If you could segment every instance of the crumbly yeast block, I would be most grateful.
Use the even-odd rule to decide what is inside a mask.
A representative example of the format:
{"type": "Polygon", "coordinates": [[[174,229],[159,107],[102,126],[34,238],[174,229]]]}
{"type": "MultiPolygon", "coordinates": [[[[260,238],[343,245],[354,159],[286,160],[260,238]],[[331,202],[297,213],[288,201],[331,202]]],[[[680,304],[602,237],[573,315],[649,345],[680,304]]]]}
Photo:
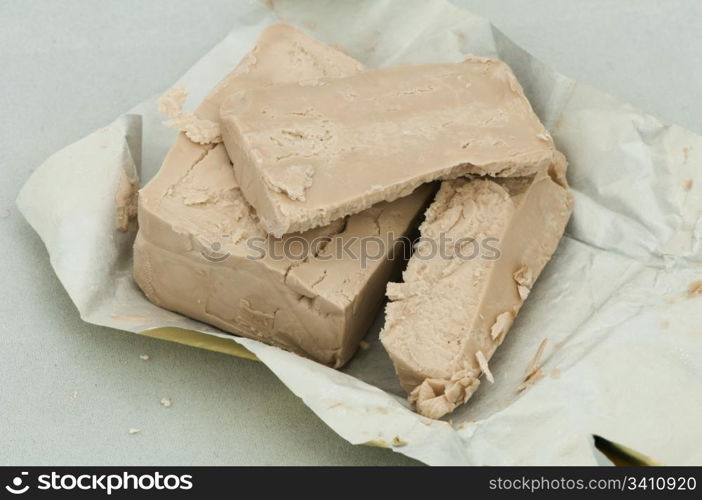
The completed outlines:
{"type": "Polygon", "coordinates": [[[555,155],[552,139],[535,114],[510,68],[502,61],[473,57],[462,63],[407,66],[365,71],[346,78],[318,78],[282,86],[252,89],[227,97],[221,108],[222,139],[234,163],[235,173],[245,197],[256,210],[265,229],[275,236],[325,225],[338,218],[361,211],[381,201],[390,201],[407,195],[423,183],[473,174],[510,177],[529,175],[548,167],[555,155]]]}
{"type": "Polygon", "coordinates": [[[420,228],[421,237],[403,275],[404,283],[389,283],[387,290],[386,322],[381,333],[381,340],[394,364],[401,383],[418,412],[431,418],[439,418],[467,401],[478,387],[481,372],[492,381],[488,361],[502,341],[535,281],[557,247],[572,210],[572,199],[565,182],[565,160],[559,153],[556,163],[548,170],[528,177],[495,179],[469,178],[444,181],[420,228]]]}
{"type": "MultiPolygon", "coordinates": [[[[421,214],[434,191],[431,186],[424,186],[409,196],[390,203],[383,203],[326,227],[276,240],[260,228],[256,214],[243,197],[223,144],[197,144],[181,133],[167,155],[159,172],[140,192],[138,214],[140,227],[134,247],[134,278],[148,298],[158,305],[231,332],[273,344],[335,367],[340,367],[352,356],[382,304],[385,285],[401,263],[401,259],[391,259],[395,247],[389,244],[379,258],[364,262],[349,255],[358,255],[361,239],[373,236],[384,238],[391,233],[400,237],[412,228],[416,217],[421,214]],[[349,254],[338,252],[342,245],[348,246],[349,254]]],[[[217,121],[220,101],[232,92],[318,77],[340,77],[360,71],[363,67],[351,58],[285,25],[274,25],[262,33],[254,49],[209,95],[195,113],[199,119],[217,121]]]]}

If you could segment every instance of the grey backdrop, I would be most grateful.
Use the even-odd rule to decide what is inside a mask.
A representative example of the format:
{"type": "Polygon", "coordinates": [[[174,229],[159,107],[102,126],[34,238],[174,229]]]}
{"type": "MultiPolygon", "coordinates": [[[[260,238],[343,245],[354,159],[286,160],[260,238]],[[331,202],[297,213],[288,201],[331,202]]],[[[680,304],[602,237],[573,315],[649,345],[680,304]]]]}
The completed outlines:
{"type": "MultiPolygon", "coordinates": [[[[3,286],[0,304],[0,464],[410,464],[415,462],[386,450],[351,446],[326,427],[261,364],[85,324],[53,274],[42,243],[17,212],[13,199],[28,176],[48,155],[110,121],[132,105],[164,89],[227,33],[241,3],[234,0],[125,0],[121,1],[71,0],[0,0],[0,239],[0,274],[3,286]],[[163,395],[172,398],[172,408],[163,408],[158,402],[163,395]],[[149,362],[138,359],[141,352],[151,355],[149,362]],[[140,428],[141,434],[129,435],[129,427],[140,428]]],[[[702,133],[702,36],[702,1],[693,0],[455,0],[459,4],[487,16],[517,42],[561,72],[604,89],[666,120],[702,133]]]]}

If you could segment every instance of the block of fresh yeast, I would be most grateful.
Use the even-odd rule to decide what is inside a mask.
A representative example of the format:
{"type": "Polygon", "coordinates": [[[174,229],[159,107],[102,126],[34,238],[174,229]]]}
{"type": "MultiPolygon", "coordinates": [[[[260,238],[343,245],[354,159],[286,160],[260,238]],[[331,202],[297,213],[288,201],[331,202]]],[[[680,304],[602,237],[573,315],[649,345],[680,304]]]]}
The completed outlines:
{"type": "Polygon", "coordinates": [[[555,149],[551,138],[533,111],[510,67],[501,61],[472,57],[462,63],[404,66],[359,72],[344,78],[317,77],[285,85],[249,88],[225,98],[220,109],[223,140],[233,162],[236,177],[244,196],[256,211],[265,230],[276,236],[326,225],[344,216],[360,212],[379,202],[394,200],[409,194],[423,183],[474,174],[500,177],[527,176],[547,169],[554,159],[555,149]]]}
{"type": "Polygon", "coordinates": [[[573,200],[565,181],[565,158],[559,153],[551,169],[525,177],[501,178],[468,178],[444,181],[420,228],[421,240],[403,275],[404,283],[389,283],[387,293],[390,301],[386,309],[386,321],[381,334],[381,341],[393,361],[402,386],[406,389],[418,412],[431,418],[439,418],[467,401],[478,387],[480,376],[484,374],[492,382],[488,361],[501,343],[539,275],[559,244],[572,210],[573,200]]]}
{"type": "MultiPolygon", "coordinates": [[[[352,356],[383,304],[385,285],[404,262],[394,257],[392,244],[374,251],[374,259],[360,260],[360,249],[364,238],[389,239],[388,235],[402,236],[412,229],[436,189],[427,186],[396,202],[379,204],[363,212],[309,232],[277,240],[261,229],[256,213],[243,196],[223,144],[198,144],[181,132],[168,153],[157,175],[140,191],[138,213],[140,227],[134,247],[134,278],[147,297],[155,304],[231,332],[272,344],[339,368],[352,356]]],[[[347,76],[363,70],[360,63],[288,26],[277,24],[264,30],[251,53],[206,98],[194,114],[200,119],[216,122],[221,101],[231,93],[314,78],[347,76]]]]}

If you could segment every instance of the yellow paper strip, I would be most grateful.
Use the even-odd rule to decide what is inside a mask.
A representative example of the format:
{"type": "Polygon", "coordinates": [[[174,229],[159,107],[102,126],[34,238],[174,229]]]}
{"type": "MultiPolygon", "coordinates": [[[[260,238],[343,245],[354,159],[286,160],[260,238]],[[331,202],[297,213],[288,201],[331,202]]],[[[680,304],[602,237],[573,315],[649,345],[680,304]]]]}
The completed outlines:
{"type": "Polygon", "coordinates": [[[174,342],[194,347],[222,353],[231,355],[255,361],[259,361],[257,357],[250,351],[236,342],[233,336],[231,340],[217,337],[192,330],[183,329],[175,327],[161,327],[142,331],[141,334],[150,337],[174,342]]]}

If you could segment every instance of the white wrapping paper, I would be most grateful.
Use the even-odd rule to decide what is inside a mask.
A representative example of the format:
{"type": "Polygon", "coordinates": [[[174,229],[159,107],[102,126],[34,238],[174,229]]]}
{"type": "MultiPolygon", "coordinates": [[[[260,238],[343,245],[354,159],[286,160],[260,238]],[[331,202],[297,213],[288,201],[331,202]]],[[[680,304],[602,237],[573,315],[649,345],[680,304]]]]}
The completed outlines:
{"type": "MultiPolygon", "coordinates": [[[[371,67],[413,63],[461,61],[468,53],[503,59],[513,67],[535,109],[570,162],[568,177],[576,197],[575,211],[563,242],[535,287],[506,340],[490,363],[497,382],[484,382],[469,403],[451,415],[451,421],[431,421],[410,411],[388,360],[377,339],[382,317],[369,334],[370,350],[360,352],[344,371],[336,371],[276,348],[240,337],[235,340],[250,350],[337,433],[352,443],[378,443],[430,464],[595,464],[593,433],[628,446],[668,464],[701,464],[702,458],[702,295],[694,293],[697,280],[702,280],[702,138],[679,127],[667,125],[607,95],[558,74],[524,52],[482,18],[442,0],[277,1],[251,5],[232,21],[232,32],[178,81],[190,91],[187,108],[191,109],[240,61],[265,26],[281,19],[344,51],[371,67]],[[549,339],[542,359],[544,377],[522,393],[516,391],[541,341],[549,339]]],[[[172,325],[234,340],[233,336],[148,303],[131,278],[131,245],[135,232],[115,232],[115,195],[122,175],[134,176],[140,166],[142,186],[156,172],[176,133],[164,127],[153,100],[140,104],[109,125],[55,154],[36,170],[19,194],[18,207],[46,244],[53,267],[85,321],[137,333],[156,327],[172,325]]]]}

